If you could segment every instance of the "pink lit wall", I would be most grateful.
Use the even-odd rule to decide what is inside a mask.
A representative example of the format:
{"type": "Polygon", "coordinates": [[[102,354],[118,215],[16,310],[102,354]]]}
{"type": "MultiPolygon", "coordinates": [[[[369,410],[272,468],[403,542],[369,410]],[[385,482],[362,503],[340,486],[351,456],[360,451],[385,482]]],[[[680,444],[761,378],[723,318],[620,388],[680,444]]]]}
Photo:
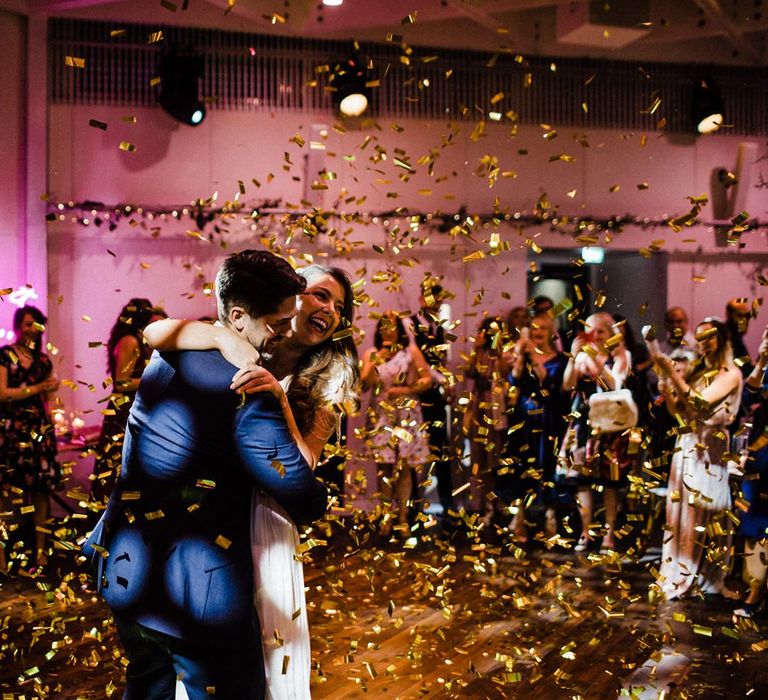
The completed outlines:
{"type": "MultiPolygon", "coordinates": [[[[334,174],[324,195],[324,204],[355,198],[339,208],[348,212],[384,211],[406,206],[411,210],[456,212],[463,205],[471,213],[530,211],[544,193],[561,214],[604,216],[629,213],[653,219],[689,210],[688,196],[708,193],[713,169],[734,167],[739,140],[727,137],[673,140],[660,136],[605,130],[584,134],[561,128],[556,139],[546,140],[540,127],[522,126],[514,137],[508,125],[487,124],[484,135],[473,140],[474,123],[383,121],[363,129],[334,130],[330,115],[212,112],[197,130],[177,124],[159,110],[55,105],[50,107],[49,190],[54,201],[129,202],[147,207],[180,205],[218,193],[218,203],[233,199],[242,180],[248,202],[281,198],[285,204],[300,206],[311,124],[328,124],[325,168],[334,174]],[[106,132],[89,126],[91,118],[109,124],[106,132]],[[121,140],[136,145],[135,153],[118,149],[121,140]],[[489,178],[489,169],[498,168],[499,178],[489,178]],[[435,163],[430,177],[424,158],[435,163]],[[552,159],[565,153],[574,160],[552,159]]],[[[135,217],[136,227],[123,218],[113,233],[106,224],[83,226],[66,219],[49,225],[49,285],[55,304],[51,309],[51,338],[59,348],[59,374],[79,382],[77,391],[63,390],[66,404],[78,410],[97,411],[105,372],[104,348],[88,346],[105,338],[121,306],[130,296],[147,296],[174,315],[192,317],[213,313],[213,306],[200,290],[227,251],[218,245],[200,242],[188,234],[194,222],[166,219],[157,238],[148,231],[154,223],[135,217]]],[[[379,307],[362,309],[360,327],[370,332],[369,311],[416,306],[418,283],[425,271],[445,276],[445,285],[456,294],[453,316],[465,319],[458,332],[472,334],[483,311],[502,312],[526,301],[526,273],[535,248],[572,248],[582,245],[547,228],[483,227],[453,238],[422,225],[396,253],[379,254],[372,246],[386,243],[392,227],[409,228],[407,219],[393,215],[372,226],[334,221],[352,243],[350,254],[339,258],[326,244],[298,235],[283,249],[290,254],[330,260],[367,281],[366,290],[379,307]],[[478,251],[490,252],[489,239],[495,230],[510,249],[466,264],[463,258],[478,251]],[[389,269],[393,291],[373,276],[389,269]]],[[[716,247],[714,231],[699,225],[678,234],[667,228],[629,227],[610,242],[610,250],[636,251],[655,242],[668,253],[668,299],[686,307],[693,319],[721,312],[729,296],[762,296],[755,274],[766,271],[766,234],[747,236],[744,250],[716,247]]],[[[230,250],[259,244],[265,234],[284,243],[280,221],[254,231],[235,216],[224,237],[230,250]]],[[[768,216],[765,190],[748,189],[745,208],[764,221],[768,216]]],[[[764,312],[749,332],[748,346],[755,349],[766,317],[764,312]]],[[[627,278],[625,303],[632,303],[632,280],[627,278]]],[[[700,218],[710,220],[713,211],[706,206],[700,218]]]]}
{"type": "MultiPolygon", "coordinates": [[[[26,57],[24,37],[25,33],[25,21],[19,16],[0,10],[0,64],[3,68],[0,72],[0,148],[0,193],[0,288],[18,287],[28,281],[25,277],[25,231],[24,108],[23,74],[26,57]]],[[[10,329],[13,306],[7,302],[0,302],[0,329],[10,329]]]]}

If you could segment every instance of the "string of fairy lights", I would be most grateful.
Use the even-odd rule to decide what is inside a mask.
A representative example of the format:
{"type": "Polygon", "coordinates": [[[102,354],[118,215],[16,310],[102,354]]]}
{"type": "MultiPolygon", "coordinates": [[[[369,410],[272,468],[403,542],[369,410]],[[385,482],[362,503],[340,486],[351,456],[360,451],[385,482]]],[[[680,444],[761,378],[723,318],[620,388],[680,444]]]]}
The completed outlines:
{"type": "Polygon", "coordinates": [[[544,198],[540,198],[531,210],[470,214],[463,207],[454,212],[431,212],[413,211],[403,207],[393,210],[373,212],[346,212],[342,210],[289,206],[278,200],[264,200],[248,203],[240,201],[228,202],[221,206],[213,206],[210,201],[197,201],[187,205],[151,206],[122,203],[110,205],[92,201],[48,202],[45,219],[50,223],[60,222],[115,231],[122,223],[143,227],[158,236],[164,225],[178,223],[192,224],[186,232],[190,237],[211,239],[227,231],[232,223],[249,227],[251,231],[268,230],[278,221],[291,233],[300,233],[312,240],[321,234],[338,235],[338,223],[382,227],[390,233],[417,229],[423,226],[435,231],[453,236],[470,235],[479,228],[495,228],[508,224],[522,231],[528,228],[547,226],[552,230],[572,237],[579,242],[602,233],[619,233],[628,225],[643,229],[670,228],[676,231],[695,225],[720,228],[726,231],[729,245],[740,246],[744,234],[768,229],[768,222],[752,218],[743,211],[727,221],[700,220],[698,216],[707,199],[703,197],[690,197],[691,209],[681,215],[656,218],[632,214],[597,217],[587,215],[573,216],[562,214],[544,198]]]}

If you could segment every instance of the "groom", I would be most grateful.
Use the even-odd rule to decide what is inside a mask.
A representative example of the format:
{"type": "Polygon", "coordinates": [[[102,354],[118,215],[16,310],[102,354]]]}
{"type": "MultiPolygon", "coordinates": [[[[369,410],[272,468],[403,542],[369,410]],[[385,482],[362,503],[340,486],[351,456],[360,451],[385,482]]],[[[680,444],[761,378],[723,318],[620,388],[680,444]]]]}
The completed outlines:
{"type": "MultiPolygon", "coordinates": [[[[298,524],[323,517],[328,493],[312,472],[291,438],[278,405],[269,394],[254,394],[243,404],[229,386],[236,369],[215,350],[155,354],[145,371],[128,420],[120,480],[97,527],[86,544],[85,552],[99,559],[99,587],[113,614],[128,661],[126,699],[174,699],[176,676],[181,677],[190,700],[263,698],[265,692],[260,630],[253,606],[253,577],[250,544],[250,504],[254,487],[272,496],[298,524]]],[[[281,339],[290,335],[297,295],[306,285],[285,260],[267,252],[248,250],[227,257],[216,277],[219,321],[241,334],[266,358],[281,339]]]]}

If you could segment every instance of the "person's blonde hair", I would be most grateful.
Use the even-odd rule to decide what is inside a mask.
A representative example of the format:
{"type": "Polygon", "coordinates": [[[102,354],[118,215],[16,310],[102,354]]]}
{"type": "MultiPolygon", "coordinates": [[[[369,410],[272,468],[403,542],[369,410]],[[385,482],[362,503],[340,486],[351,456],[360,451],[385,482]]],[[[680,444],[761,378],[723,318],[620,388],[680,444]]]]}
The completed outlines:
{"type": "Polygon", "coordinates": [[[554,319],[546,313],[542,313],[534,316],[531,320],[531,327],[537,327],[544,328],[548,333],[548,341],[550,346],[553,350],[556,349],[556,343],[557,333],[554,319]]]}

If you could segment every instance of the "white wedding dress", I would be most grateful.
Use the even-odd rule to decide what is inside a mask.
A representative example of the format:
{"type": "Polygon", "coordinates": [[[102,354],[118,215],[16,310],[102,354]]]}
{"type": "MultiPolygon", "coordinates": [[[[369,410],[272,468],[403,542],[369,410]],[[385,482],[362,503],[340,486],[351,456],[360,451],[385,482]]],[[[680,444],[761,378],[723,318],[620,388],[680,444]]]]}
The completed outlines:
{"type": "Polygon", "coordinates": [[[251,542],[254,570],[255,604],[260,618],[268,700],[310,700],[311,653],[302,562],[296,559],[300,542],[297,528],[282,508],[267,495],[254,493],[252,509],[251,542]]]}

